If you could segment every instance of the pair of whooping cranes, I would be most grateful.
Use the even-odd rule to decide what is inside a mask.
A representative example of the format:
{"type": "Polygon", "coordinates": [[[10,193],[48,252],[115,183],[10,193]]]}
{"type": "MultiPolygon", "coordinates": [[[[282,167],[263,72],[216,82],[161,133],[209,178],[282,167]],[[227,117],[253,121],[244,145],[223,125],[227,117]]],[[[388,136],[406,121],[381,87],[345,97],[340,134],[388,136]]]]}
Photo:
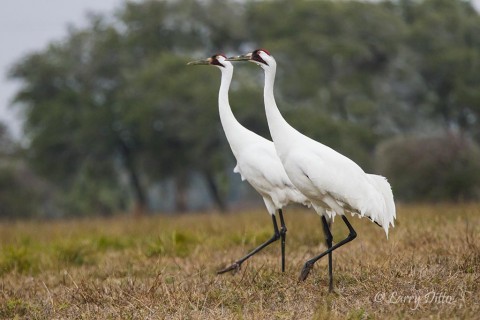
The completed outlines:
{"type": "Polygon", "coordinates": [[[224,55],[218,54],[206,59],[189,62],[188,65],[211,65],[219,68],[222,74],[218,100],[220,120],[229,144],[237,162],[234,172],[240,173],[242,180],[247,180],[262,197],[273,222],[274,234],[271,238],[252,251],[229,266],[219,271],[218,274],[238,270],[243,262],[273,242],[281,238],[282,270],[285,271],[285,243],[287,229],[285,225],[282,208],[290,203],[298,203],[310,206],[321,216],[326,242],[328,249],[322,253],[306,261],[300,275],[300,280],[306,279],[315,262],[328,254],[329,274],[329,290],[333,291],[332,251],[357,237],[356,233],[346,217],[346,213],[367,217],[385,230],[387,237],[390,224],[393,228],[396,215],[392,191],[390,185],[384,177],[365,173],[355,162],[332,149],[302,134],[288,124],[281,114],[276,104],[273,91],[276,71],[276,61],[267,50],[259,49],[245,55],[228,58],[224,55]],[[265,110],[269,129],[273,142],[266,139],[243,127],[236,119],[230,107],[228,93],[233,73],[233,64],[229,61],[250,61],[261,67],[265,73],[264,96],[265,110]],[[336,215],[340,215],[349,230],[349,236],[334,245],[330,229],[331,223],[336,215]],[[278,210],[280,225],[279,229],[275,215],[278,210]]]}

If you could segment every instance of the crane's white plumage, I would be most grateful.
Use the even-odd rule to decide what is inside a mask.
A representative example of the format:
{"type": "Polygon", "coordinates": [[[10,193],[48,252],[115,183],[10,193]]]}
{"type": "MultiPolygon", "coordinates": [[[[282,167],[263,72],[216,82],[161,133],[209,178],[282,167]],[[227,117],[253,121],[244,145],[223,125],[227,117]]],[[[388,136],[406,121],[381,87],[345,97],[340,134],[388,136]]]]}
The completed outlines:
{"type": "Polygon", "coordinates": [[[388,236],[389,225],[394,226],[394,220],[396,215],[392,192],[389,184],[385,178],[381,176],[367,174],[353,161],[332,149],[300,133],[286,122],[279,111],[275,101],[273,91],[276,69],[276,60],[264,50],[257,50],[245,56],[265,70],[264,102],[269,128],[278,155],[290,180],[311,202],[317,213],[333,219],[335,215],[343,215],[348,212],[354,215],[365,216],[382,226],[388,236]]]}
{"type": "Polygon", "coordinates": [[[273,216],[276,210],[280,209],[291,202],[297,203],[308,204],[307,198],[294,187],[286,173],[280,160],[277,155],[273,142],[268,140],[249,130],[242,126],[236,119],[232,112],[229,102],[228,93],[233,73],[233,65],[222,56],[217,54],[218,66],[222,73],[221,83],[220,87],[218,100],[221,123],[232,151],[237,161],[234,171],[240,174],[243,180],[247,180],[258,193],[262,196],[268,211],[273,216]]]}
{"type": "Polygon", "coordinates": [[[233,171],[240,173],[243,180],[247,180],[263,198],[266,206],[269,213],[273,215],[275,211],[282,208],[292,202],[308,205],[308,201],[306,197],[299,192],[290,181],[277,155],[276,155],[274,146],[272,142],[265,139],[260,141],[243,150],[246,152],[238,153],[237,160],[237,165],[233,171]]]}

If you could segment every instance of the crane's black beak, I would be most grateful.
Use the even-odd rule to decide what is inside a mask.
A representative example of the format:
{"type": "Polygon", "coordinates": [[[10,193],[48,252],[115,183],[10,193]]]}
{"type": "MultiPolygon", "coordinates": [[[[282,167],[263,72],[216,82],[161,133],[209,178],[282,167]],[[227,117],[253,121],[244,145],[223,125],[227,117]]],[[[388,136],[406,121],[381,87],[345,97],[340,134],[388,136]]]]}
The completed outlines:
{"type": "Polygon", "coordinates": [[[252,53],[248,53],[248,54],[236,56],[231,57],[226,59],[228,61],[248,61],[252,60],[252,53]]]}
{"type": "Polygon", "coordinates": [[[211,61],[211,58],[207,58],[209,59],[204,59],[192,61],[188,62],[187,65],[209,65],[211,61]]]}

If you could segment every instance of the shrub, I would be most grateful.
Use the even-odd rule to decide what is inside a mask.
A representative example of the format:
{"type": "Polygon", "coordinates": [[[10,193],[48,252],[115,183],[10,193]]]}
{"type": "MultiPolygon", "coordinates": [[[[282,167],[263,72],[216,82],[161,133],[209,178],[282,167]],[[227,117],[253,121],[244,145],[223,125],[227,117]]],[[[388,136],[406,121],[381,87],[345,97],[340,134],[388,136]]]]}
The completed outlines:
{"type": "Polygon", "coordinates": [[[395,197],[409,201],[428,200],[432,201],[447,200],[471,200],[480,198],[480,147],[470,139],[461,134],[448,132],[448,133],[426,136],[409,136],[397,138],[384,142],[378,147],[376,155],[376,165],[379,172],[388,178],[392,186],[395,197]]]}

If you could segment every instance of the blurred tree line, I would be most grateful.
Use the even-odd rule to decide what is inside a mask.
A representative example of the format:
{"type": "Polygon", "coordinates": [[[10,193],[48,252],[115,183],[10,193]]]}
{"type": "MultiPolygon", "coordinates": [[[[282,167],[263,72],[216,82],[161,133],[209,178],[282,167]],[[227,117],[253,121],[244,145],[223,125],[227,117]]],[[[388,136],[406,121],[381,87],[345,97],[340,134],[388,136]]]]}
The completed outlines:
{"type": "MultiPolygon", "coordinates": [[[[179,0],[127,2],[111,16],[90,15],[88,28],[70,28],[67,37],[23,58],[11,69],[10,76],[23,84],[14,101],[24,116],[24,139],[17,146],[1,127],[0,216],[54,216],[102,214],[131,210],[139,214],[149,210],[159,210],[169,201],[173,209],[183,211],[193,207],[191,199],[207,198],[204,206],[215,205],[222,211],[238,197],[239,178],[231,173],[235,164],[222,130],[218,116],[217,101],[220,73],[214,68],[186,67],[187,61],[221,52],[232,56],[260,47],[270,51],[278,61],[276,97],[285,118],[299,130],[350,157],[367,171],[387,175],[399,200],[425,201],[478,199],[480,182],[480,17],[467,0],[404,0],[377,2],[335,1],[290,1],[179,0]]],[[[263,72],[251,63],[236,67],[230,98],[237,119],[250,129],[269,138],[263,107],[263,72]]]]}

